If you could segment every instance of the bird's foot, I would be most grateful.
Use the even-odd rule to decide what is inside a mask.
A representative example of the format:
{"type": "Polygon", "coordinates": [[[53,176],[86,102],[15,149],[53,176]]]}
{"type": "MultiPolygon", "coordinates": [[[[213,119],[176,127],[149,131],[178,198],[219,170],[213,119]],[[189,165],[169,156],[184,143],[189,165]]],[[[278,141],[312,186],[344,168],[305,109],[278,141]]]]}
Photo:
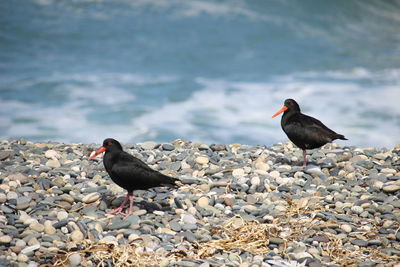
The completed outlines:
{"type": "Polygon", "coordinates": [[[115,209],[110,212],[110,214],[122,214],[122,211],[123,207],[118,207],[120,208],[115,209]]]}
{"type": "Polygon", "coordinates": [[[134,213],[131,211],[129,211],[125,214],[124,219],[128,217],[134,213]]]}

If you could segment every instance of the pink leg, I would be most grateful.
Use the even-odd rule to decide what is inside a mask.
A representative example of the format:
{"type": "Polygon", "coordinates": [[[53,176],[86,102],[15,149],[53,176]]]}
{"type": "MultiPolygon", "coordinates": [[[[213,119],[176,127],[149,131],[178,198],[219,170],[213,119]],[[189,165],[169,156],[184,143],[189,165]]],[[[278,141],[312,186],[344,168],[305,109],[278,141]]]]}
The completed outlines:
{"type": "Polygon", "coordinates": [[[122,209],[123,209],[128,200],[131,195],[128,193],[123,202],[118,208],[113,210],[113,211],[110,212],[110,214],[120,214],[122,213],[122,209]]]}
{"type": "Polygon", "coordinates": [[[303,150],[303,157],[304,161],[303,159],[303,165],[299,167],[304,168],[306,167],[306,162],[307,164],[306,159],[306,150],[303,150]]]}
{"type": "Polygon", "coordinates": [[[133,195],[129,195],[128,193],[129,201],[130,199],[130,204],[129,211],[125,214],[125,218],[131,215],[132,213],[133,215],[133,195]]]}

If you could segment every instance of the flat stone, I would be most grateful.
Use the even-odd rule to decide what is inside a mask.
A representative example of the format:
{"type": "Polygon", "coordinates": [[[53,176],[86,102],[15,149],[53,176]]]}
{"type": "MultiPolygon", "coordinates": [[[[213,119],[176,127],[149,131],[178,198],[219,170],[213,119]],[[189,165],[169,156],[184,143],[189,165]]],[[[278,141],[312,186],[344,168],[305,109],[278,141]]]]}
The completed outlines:
{"type": "Polygon", "coordinates": [[[208,164],[209,162],[209,161],[208,157],[200,156],[196,158],[195,161],[199,164],[208,164]]]}
{"type": "Polygon", "coordinates": [[[330,242],[330,240],[327,236],[322,234],[323,235],[317,235],[313,237],[313,241],[314,240],[318,242],[322,242],[325,243],[330,242]]]}
{"type": "Polygon", "coordinates": [[[147,210],[143,209],[142,209],[135,211],[131,214],[134,215],[138,216],[142,216],[146,214],[147,214],[147,210]]]}
{"type": "Polygon", "coordinates": [[[56,228],[50,224],[51,225],[47,224],[47,226],[45,223],[44,228],[44,233],[48,235],[51,235],[56,233],[56,228]]]}
{"type": "Polygon", "coordinates": [[[348,233],[352,232],[352,227],[350,225],[346,224],[342,225],[341,224],[340,229],[341,229],[345,232],[348,233]]]}
{"type": "Polygon", "coordinates": [[[2,150],[4,151],[0,151],[0,160],[5,160],[5,159],[13,157],[15,155],[14,151],[10,150],[2,150]]]}
{"type": "Polygon", "coordinates": [[[69,214],[65,211],[59,211],[57,214],[57,219],[61,221],[62,220],[63,220],[67,219],[69,214]]]}
{"type": "Polygon", "coordinates": [[[0,236],[0,244],[7,244],[11,242],[12,241],[12,237],[8,235],[2,235],[4,236],[0,236]]]}
{"type": "Polygon", "coordinates": [[[130,225],[136,225],[138,224],[140,219],[139,216],[135,215],[131,215],[127,217],[123,220],[129,221],[130,223],[130,225]]]}
{"type": "Polygon", "coordinates": [[[354,206],[350,208],[352,209],[351,210],[356,214],[360,214],[365,210],[360,206],[354,206]]]}
{"type": "Polygon", "coordinates": [[[24,184],[28,182],[29,182],[30,178],[26,175],[21,173],[14,173],[16,174],[11,174],[8,176],[6,177],[11,181],[18,181],[22,184],[24,184]]]}
{"type": "Polygon", "coordinates": [[[398,184],[389,184],[391,185],[387,185],[382,188],[383,191],[387,193],[392,193],[396,192],[400,190],[400,185],[398,184]]]}
{"type": "Polygon", "coordinates": [[[360,247],[367,247],[368,245],[368,241],[363,240],[359,239],[355,239],[350,241],[353,245],[356,245],[360,247]]]}
{"type": "Polygon", "coordinates": [[[394,169],[388,168],[384,168],[379,172],[386,174],[395,174],[398,172],[394,169]]]}
{"type": "Polygon", "coordinates": [[[162,149],[166,151],[172,151],[176,148],[171,144],[167,143],[163,144],[162,145],[162,149]]]}
{"type": "Polygon", "coordinates": [[[17,198],[17,203],[16,208],[19,210],[24,210],[30,206],[30,203],[32,199],[30,198],[32,197],[22,196],[17,198]]]}
{"type": "Polygon", "coordinates": [[[240,177],[244,176],[245,172],[244,173],[244,169],[240,168],[236,169],[235,168],[232,172],[232,176],[236,178],[240,178],[240,177]]]}
{"type": "Polygon", "coordinates": [[[182,217],[182,221],[185,223],[195,224],[197,223],[197,219],[191,214],[187,214],[189,213],[185,214],[182,217]]]}
{"type": "Polygon", "coordinates": [[[131,224],[132,223],[128,220],[122,220],[115,222],[110,225],[107,226],[107,229],[110,230],[115,230],[129,228],[129,227],[131,224]]]}
{"type": "Polygon", "coordinates": [[[82,202],[87,203],[85,204],[91,203],[96,201],[101,198],[99,197],[101,196],[100,193],[96,192],[92,192],[94,193],[89,193],[91,194],[86,195],[82,198],[82,202]]]}
{"type": "Polygon", "coordinates": [[[62,219],[64,220],[60,220],[60,221],[53,224],[53,227],[57,229],[62,227],[68,224],[68,220],[66,219],[62,219]]]}
{"type": "Polygon", "coordinates": [[[276,244],[283,244],[285,242],[282,238],[278,238],[273,237],[269,238],[269,243],[276,244]]]}
{"type": "Polygon", "coordinates": [[[23,249],[22,249],[21,253],[28,255],[35,251],[36,250],[40,248],[40,244],[36,244],[31,246],[26,247],[23,249]]]}
{"type": "Polygon", "coordinates": [[[276,178],[280,177],[280,172],[273,170],[275,171],[271,171],[269,174],[271,177],[276,178]]]}
{"type": "Polygon", "coordinates": [[[169,223],[170,227],[173,231],[178,232],[182,230],[182,228],[180,224],[176,221],[170,221],[169,223]]]}
{"type": "Polygon", "coordinates": [[[254,167],[258,170],[267,171],[270,169],[269,165],[263,162],[259,161],[257,162],[256,163],[254,167]]]}
{"type": "Polygon", "coordinates": [[[29,227],[31,229],[38,232],[43,232],[44,230],[44,225],[41,224],[36,222],[34,222],[30,224],[29,227]]]}
{"type": "Polygon", "coordinates": [[[148,142],[139,143],[140,146],[145,150],[152,150],[156,148],[159,144],[155,142],[151,141],[146,141],[148,142]]]}
{"type": "Polygon", "coordinates": [[[51,159],[46,162],[46,166],[53,168],[59,168],[61,166],[60,162],[56,159],[51,159]]]}

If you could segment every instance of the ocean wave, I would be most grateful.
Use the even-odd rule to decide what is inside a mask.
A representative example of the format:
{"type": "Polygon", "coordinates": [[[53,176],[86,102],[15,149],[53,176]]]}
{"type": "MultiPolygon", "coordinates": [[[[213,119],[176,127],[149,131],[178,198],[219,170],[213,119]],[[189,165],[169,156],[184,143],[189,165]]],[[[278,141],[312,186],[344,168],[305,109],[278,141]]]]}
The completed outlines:
{"type": "Polygon", "coordinates": [[[164,101],[160,98],[154,99],[140,95],[154,85],[167,85],[168,90],[180,86],[181,78],[166,76],[143,76],[135,74],[120,74],[62,75],[42,78],[47,81],[57,81],[53,92],[57,98],[62,91],[65,97],[56,105],[50,105],[46,102],[40,101],[27,102],[7,99],[0,97],[0,115],[8,120],[1,120],[2,138],[13,137],[23,137],[34,140],[53,140],[71,142],[99,142],[107,137],[136,142],[146,140],[168,141],[177,138],[208,143],[225,143],[270,144],[286,141],[287,137],[280,128],[280,118],[270,118],[281,106],[285,98],[295,98],[299,103],[304,113],[318,118],[331,128],[347,137],[350,141],[337,141],[344,145],[391,147],[400,141],[398,135],[400,127],[400,107],[397,103],[400,95],[397,85],[400,79],[396,74],[400,71],[396,69],[375,72],[360,68],[346,71],[308,72],[279,76],[263,81],[252,82],[198,77],[191,81],[191,87],[198,88],[186,98],[172,101],[164,101]],[[138,108],[142,105],[146,107],[139,112],[138,108]],[[149,106],[149,101],[156,102],[149,106]]]}

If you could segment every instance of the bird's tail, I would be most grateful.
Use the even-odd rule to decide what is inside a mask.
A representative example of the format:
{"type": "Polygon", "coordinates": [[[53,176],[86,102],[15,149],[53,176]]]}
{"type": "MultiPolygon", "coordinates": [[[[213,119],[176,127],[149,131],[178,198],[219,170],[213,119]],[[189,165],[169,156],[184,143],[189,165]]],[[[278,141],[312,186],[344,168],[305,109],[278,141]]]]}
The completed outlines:
{"type": "Polygon", "coordinates": [[[164,177],[163,176],[163,181],[162,185],[164,186],[171,187],[175,187],[179,185],[179,183],[181,183],[179,179],[165,175],[163,175],[164,177]]]}
{"type": "Polygon", "coordinates": [[[345,136],[340,134],[336,134],[338,135],[334,138],[343,140],[347,140],[349,139],[345,138],[345,136]]]}

